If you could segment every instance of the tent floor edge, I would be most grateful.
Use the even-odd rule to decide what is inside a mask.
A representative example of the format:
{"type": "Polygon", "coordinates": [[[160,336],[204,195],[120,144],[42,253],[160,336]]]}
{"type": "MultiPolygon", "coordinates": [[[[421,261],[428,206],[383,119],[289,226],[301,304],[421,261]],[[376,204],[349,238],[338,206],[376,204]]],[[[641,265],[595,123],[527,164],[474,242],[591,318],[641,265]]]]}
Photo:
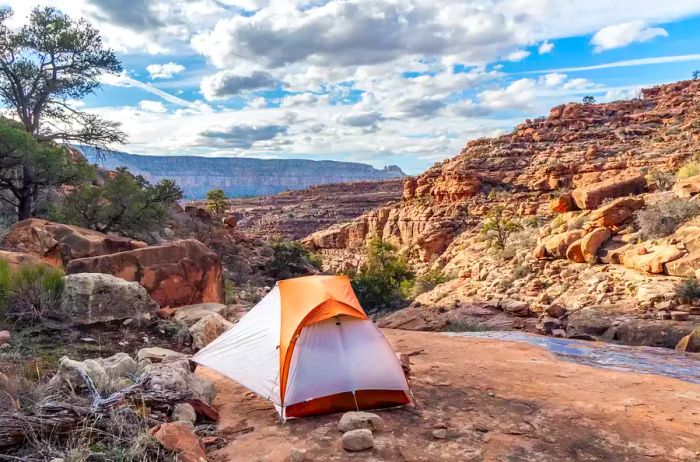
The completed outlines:
{"type": "Polygon", "coordinates": [[[293,418],[350,411],[388,408],[406,405],[412,401],[405,390],[357,390],[354,392],[344,392],[313,399],[308,401],[285,406],[284,411],[285,418],[293,418]]]}

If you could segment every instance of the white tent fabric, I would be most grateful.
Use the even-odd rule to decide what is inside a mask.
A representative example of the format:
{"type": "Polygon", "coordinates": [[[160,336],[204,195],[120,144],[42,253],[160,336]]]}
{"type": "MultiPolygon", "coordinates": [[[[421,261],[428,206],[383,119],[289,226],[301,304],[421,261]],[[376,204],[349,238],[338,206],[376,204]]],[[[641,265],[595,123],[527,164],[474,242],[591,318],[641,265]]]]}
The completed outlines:
{"type": "Polygon", "coordinates": [[[343,316],[336,319],[330,319],[310,325],[303,329],[294,349],[286,393],[285,405],[290,405],[333,394],[361,390],[408,390],[406,379],[393,351],[381,333],[371,320],[343,316]]]}
{"type": "Polygon", "coordinates": [[[279,388],[280,356],[279,347],[281,318],[279,286],[275,286],[267,295],[236,324],[195,355],[193,361],[218,371],[248,388],[260,396],[271,401],[277,405],[281,405],[279,388]]]}

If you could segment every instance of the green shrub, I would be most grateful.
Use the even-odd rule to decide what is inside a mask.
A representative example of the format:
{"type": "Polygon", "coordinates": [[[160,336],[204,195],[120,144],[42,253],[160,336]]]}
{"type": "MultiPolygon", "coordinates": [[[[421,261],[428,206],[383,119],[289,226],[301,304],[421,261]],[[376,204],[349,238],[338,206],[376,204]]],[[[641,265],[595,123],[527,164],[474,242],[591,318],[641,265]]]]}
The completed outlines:
{"type": "Polygon", "coordinates": [[[90,228],[102,232],[118,232],[132,236],[138,233],[154,231],[161,228],[164,220],[170,215],[170,207],[182,198],[182,191],[172,180],[166,179],[152,185],[141,176],[134,175],[121,166],[115,173],[107,178],[102,186],[83,184],[70,193],[58,204],[51,208],[50,215],[52,220],[90,228]]]}
{"type": "Polygon", "coordinates": [[[691,302],[700,299],[700,282],[694,278],[686,279],[676,284],[675,289],[675,296],[679,301],[684,302],[691,302]]]}
{"type": "Polygon", "coordinates": [[[486,219],[482,225],[481,233],[489,243],[499,249],[504,249],[511,234],[522,229],[521,225],[509,217],[505,215],[505,208],[499,205],[492,208],[488,213],[486,219]]]}
{"type": "Polygon", "coordinates": [[[214,189],[207,192],[206,197],[206,207],[213,212],[217,214],[221,214],[224,213],[228,206],[227,198],[223,189],[214,189]]]}
{"type": "Polygon", "coordinates": [[[392,310],[400,307],[406,303],[408,299],[415,280],[415,275],[407,260],[402,256],[398,255],[395,247],[388,243],[379,239],[373,239],[368,243],[366,251],[366,261],[356,274],[352,275],[351,283],[359,301],[368,313],[375,313],[392,310]]]}
{"type": "Polygon", "coordinates": [[[420,295],[431,290],[440,284],[447,282],[450,278],[437,269],[431,269],[419,275],[412,284],[410,291],[411,296],[415,298],[420,295]]]}
{"type": "Polygon", "coordinates": [[[29,264],[21,266],[13,271],[5,260],[0,266],[0,289],[3,293],[3,308],[4,314],[7,319],[21,323],[33,323],[51,316],[59,304],[64,285],[63,278],[64,274],[61,270],[41,264],[29,264]]]}
{"type": "Polygon", "coordinates": [[[700,174],[700,161],[692,159],[682,165],[677,172],[676,177],[680,180],[692,177],[700,174]]]}
{"type": "Polygon", "coordinates": [[[680,225],[688,221],[700,213],[700,207],[697,203],[678,198],[674,198],[664,202],[654,204],[636,212],[636,217],[635,221],[637,226],[640,231],[640,236],[643,240],[663,237],[673,233],[680,225]]]}
{"type": "Polygon", "coordinates": [[[280,241],[272,244],[273,257],[267,266],[267,275],[276,279],[285,279],[312,274],[320,270],[320,263],[318,259],[311,254],[309,250],[297,242],[289,241],[280,241]]]}

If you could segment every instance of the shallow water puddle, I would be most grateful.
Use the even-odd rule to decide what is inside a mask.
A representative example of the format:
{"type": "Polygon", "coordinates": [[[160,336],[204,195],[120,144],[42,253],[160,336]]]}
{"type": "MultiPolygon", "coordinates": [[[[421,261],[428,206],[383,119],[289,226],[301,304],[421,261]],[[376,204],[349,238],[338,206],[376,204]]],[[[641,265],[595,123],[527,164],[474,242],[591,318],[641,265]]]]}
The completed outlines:
{"type": "Polygon", "coordinates": [[[626,346],[606,343],[548,337],[520,332],[500,331],[488,332],[456,332],[444,333],[449,336],[492,339],[528,343],[544,348],[565,360],[591,366],[665,376],[695,383],[700,383],[700,355],[696,358],[691,354],[687,354],[668,349],[651,347],[626,346]]]}

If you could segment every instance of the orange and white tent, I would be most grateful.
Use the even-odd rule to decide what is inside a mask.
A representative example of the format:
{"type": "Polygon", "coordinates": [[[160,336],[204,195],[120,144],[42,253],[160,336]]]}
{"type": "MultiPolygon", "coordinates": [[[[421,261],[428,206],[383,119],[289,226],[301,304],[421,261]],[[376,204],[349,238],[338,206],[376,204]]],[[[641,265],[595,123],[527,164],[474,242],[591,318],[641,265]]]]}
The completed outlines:
{"type": "Polygon", "coordinates": [[[343,276],[310,276],[281,281],[249,312],[235,325],[195,355],[193,361],[222,373],[243,385],[260,396],[273,402],[283,419],[325,413],[396,406],[409,403],[409,387],[399,362],[387,340],[362,309],[352,289],[349,279],[343,276]]]}

